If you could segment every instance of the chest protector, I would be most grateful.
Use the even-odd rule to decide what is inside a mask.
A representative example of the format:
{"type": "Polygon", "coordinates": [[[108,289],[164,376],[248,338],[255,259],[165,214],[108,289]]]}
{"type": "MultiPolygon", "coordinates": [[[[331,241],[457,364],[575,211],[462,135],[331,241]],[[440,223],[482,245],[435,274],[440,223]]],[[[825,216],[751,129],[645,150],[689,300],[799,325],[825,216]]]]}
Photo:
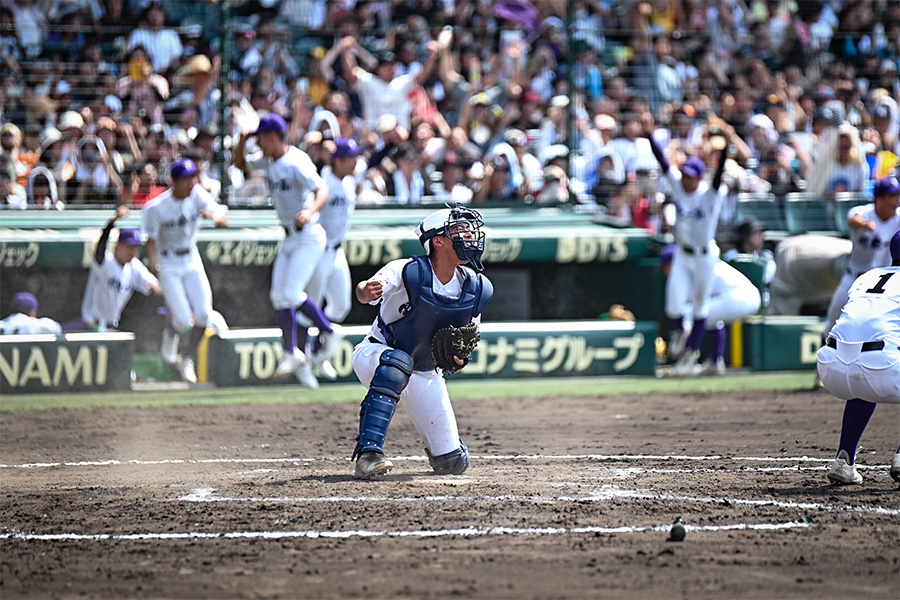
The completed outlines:
{"type": "Polygon", "coordinates": [[[471,322],[474,317],[480,314],[492,297],[493,287],[487,278],[464,266],[459,267],[465,276],[462,286],[462,292],[458,298],[449,298],[435,293],[432,287],[433,273],[429,260],[424,256],[413,256],[411,261],[403,268],[402,277],[409,299],[408,305],[403,308],[405,314],[398,320],[388,325],[379,317],[379,326],[389,346],[402,350],[413,358],[415,371],[428,371],[436,369],[431,352],[431,342],[435,331],[450,325],[461,327],[471,322]]]}

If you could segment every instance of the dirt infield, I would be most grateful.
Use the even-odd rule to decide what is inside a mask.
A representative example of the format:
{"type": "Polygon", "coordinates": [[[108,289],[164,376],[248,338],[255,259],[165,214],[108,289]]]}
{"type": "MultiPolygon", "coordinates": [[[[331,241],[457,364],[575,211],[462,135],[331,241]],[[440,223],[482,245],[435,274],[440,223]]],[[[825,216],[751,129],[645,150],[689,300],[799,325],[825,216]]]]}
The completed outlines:
{"type": "Polygon", "coordinates": [[[350,455],[359,407],[350,404],[212,408],[116,409],[0,414],[0,520],[0,594],[4,599],[30,597],[71,598],[428,598],[897,598],[900,594],[900,494],[886,469],[900,437],[898,406],[880,405],[863,439],[859,460],[865,483],[851,488],[829,486],[824,474],[838,440],[842,404],[823,392],[746,393],[681,396],[454,401],[462,433],[474,458],[464,477],[432,476],[415,433],[402,409],[393,423],[386,449],[398,465],[385,482],[358,482],[351,477],[350,455]],[[690,525],[685,542],[667,542],[668,526],[679,515],[690,525]]]}

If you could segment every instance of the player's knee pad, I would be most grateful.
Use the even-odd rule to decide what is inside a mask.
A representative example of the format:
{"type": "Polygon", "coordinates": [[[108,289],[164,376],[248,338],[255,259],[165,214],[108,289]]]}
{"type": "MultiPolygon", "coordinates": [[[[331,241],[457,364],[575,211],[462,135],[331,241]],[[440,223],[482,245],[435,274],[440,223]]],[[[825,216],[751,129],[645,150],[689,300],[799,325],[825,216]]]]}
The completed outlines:
{"type": "Polygon", "coordinates": [[[462,475],[467,469],[469,465],[469,455],[467,447],[464,442],[460,438],[460,447],[457,449],[445,454],[434,457],[426,447],[426,453],[428,456],[430,465],[436,474],[441,475],[451,474],[452,475],[462,475]]]}
{"type": "Polygon", "coordinates": [[[379,365],[376,369],[370,384],[370,390],[398,399],[400,395],[407,385],[413,369],[413,361],[410,355],[400,350],[392,348],[384,351],[380,356],[379,365]]]}
{"type": "Polygon", "coordinates": [[[361,405],[359,433],[356,439],[357,443],[351,458],[355,458],[358,453],[368,451],[382,452],[385,437],[401,393],[408,383],[413,364],[412,358],[404,352],[396,349],[389,349],[382,353],[368,392],[361,405]]]}

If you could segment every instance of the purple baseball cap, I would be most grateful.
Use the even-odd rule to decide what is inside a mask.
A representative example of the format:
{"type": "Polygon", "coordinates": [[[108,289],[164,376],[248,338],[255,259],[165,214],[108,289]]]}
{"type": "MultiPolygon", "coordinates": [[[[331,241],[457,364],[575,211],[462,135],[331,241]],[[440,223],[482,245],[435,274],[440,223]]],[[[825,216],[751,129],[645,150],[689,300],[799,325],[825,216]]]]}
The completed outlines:
{"type": "Polygon", "coordinates": [[[900,193],[900,182],[897,177],[886,177],[877,181],[874,186],[874,196],[880,196],[891,195],[900,193]]]}
{"type": "Polygon", "coordinates": [[[275,131],[273,132],[285,133],[287,130],[287,124],[283,117],[276,113],[268,113],[260,119],[257,129],[249,135],[255,136],[261,133],[275,131]]]}
{"type": "Polygon", "coordinates": [[[890,251],[893,263],[900,261],[900,231],[897,231],[891,239],[890,244],[890,251]]]}
{"type": "Polygon", "coordinates": [[[198,169],[194,161],[189,158],[179,158],[172,163],[171,170],[171,177],[175,179],[192,176],[198,173],[198,169]]]}
{"type": "Polygon", "coordinates": [[[336,149],[331,157],[336,158],[353,157],[357,156],[363,152],[363,148],[359,146],[355,140],[351,138],[340,138],[335,141],[336,149]]]}
{"type": "Polygon", "coordinates": [[[140,231],[136,228],[123,228],[119,230],[118,243],[133,246],[141,246],[141,236],[140,231]]]}
{"type": "Polygon", "coordinates": [[[20,292],[14,296],[10,308],[11,314],[19,313],[26,314],[30,314],[37,311],[38,306],[38,302],[35,296],[27,292],[20,292]]]}
{"type": "Polygon", "coordinates": [[[681,166],[680,170],[683,175],[695,178],[701,178],[705,172],[706,168],[704,163],[700,158],[693,156],[687,158],[681,166]]]}

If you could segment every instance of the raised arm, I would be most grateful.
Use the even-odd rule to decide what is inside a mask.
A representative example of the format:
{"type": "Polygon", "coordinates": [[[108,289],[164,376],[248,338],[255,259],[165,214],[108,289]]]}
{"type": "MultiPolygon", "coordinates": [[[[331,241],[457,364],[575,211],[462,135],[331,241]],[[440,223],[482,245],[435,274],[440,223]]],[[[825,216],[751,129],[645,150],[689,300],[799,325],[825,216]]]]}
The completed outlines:
{"type": "Polygon", "coordinates": [[[356,62],[356,58],[353,52],[356,46],[357,42],[355,38],[351,36],[346,36],[340,40],[339,45],[343,71],[342,75],[350,87],[354,86],[357,80],[356,69],[359,68],[356,62]]]}
{"type": "Polygon", "coordinates": [[[727,159],[728,147],[727,145],[720,151],[719,160],[713,178],[711,186],[712,190],[717,192],[721,185],[726,161],[727,159]]]}
{"type": "Polygon", "coordinates": [[[108,243],[108,239],[113,228],[117,220],[126,216],[129,214],[129,209],[125,206],[118,206],[116,210],[116,214],[112,217],[105,227],[98,241],[94,254],[94,262],[98,265],[102,265],[105,259],[105,254],[108,243]]]}

